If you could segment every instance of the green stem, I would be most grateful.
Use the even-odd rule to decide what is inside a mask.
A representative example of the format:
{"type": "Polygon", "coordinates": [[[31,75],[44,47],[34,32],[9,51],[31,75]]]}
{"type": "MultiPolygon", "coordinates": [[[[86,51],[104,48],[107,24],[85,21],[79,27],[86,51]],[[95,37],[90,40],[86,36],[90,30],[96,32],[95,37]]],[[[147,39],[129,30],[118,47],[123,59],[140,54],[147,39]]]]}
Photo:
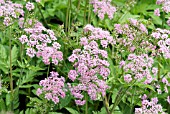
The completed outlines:
{"type": "Polygon", "coordinates": [[[86,16],[87,8],[88,0],[86,0],[85,8],[84,12],[84,16],[83,25],[87,24],[86,23],[86,16]]]}
{"type": "Polygon", "coordinates": [[[165,12],[163,12],[162,23],[162,29],[164,29],[165,19],[165,12]]]}
{"type": "Polygon", "coordinates": [[[49,74],[50,65],[48,65],[47,74],[47,79],[49,74]]]}
{"type": "Polygon", "coordinates": [[[42,17],[46,27],[49,28],[48,24],[40,8],[38,4],[36,2],[37,6],[37,7],[42,17]]]}
{"type": "Polygon", "coordinates": [[[109,110],[109,103],[107,101],[106,95],[105,98],[101,95],[105,109],[106,109],[107,114],[111,114],[109,110]]]}
{"type": "Polygon", "coordinates": [[[71,12],[72,6],[71,2],[72,4],[71,0],[69,0],[69,4],[70,2],[69,6],[70,4],[69,8],[70,6],[69,11],[69,17],[68,30],[68,35],[69,37],[71,23],[71,12]]]}
{"type": "Polygon", "coordinates": [[[75,16],[73,20],[74,21],[75,21],[78,15],[80,7],[81,0],[78,0],[77,9],[77,11],[75,16]]]}
{"type": "Polygon", "coordinates": [[[161,76],[160,72],[161,70],[160,63],[161,65],[160,61],[161,63],[160,56],[158,56],[158,82],[160,79],[160,74],[161,76]]]}
{"type": "Polygon", "coordinates": [[[132,85],[126,88],[124,92],[122,92],[122,88],[120,89],[117,95],[115,100],[116,100],[110,112],[111,112],[111,114],[112,114],[112,113],[114,110],[117,105],[119,105],[119,104],[123,97],[130,88],[134,85],[137,80],[135,80],[132,84],[132,85]]]}
{"type": "Polygon", "coordinates": [[[11,37],[12,37],[11,33],[12,35],[11,30],[12,29],[10,26],[10,31],[9,35],[10,33],[9,40],[9,54],[11,55],[9,55],[10,69],[10,83],[11,97],[11,111],[13,111],[13,97],[14,99],[13,92],[14,94],[13,87],[13,82],[12,69],[12,44],[11,37]]]}
{"type": "Polygon", "coordinates": [[[85,114],[88,114],[88,94],[86,93],[85,97],[86,101],[85,110],[85,114]]]}
{"type": "Polygon", "coordinates": [[[70,4],[70,0],[68,0],[68,4],[67,7],[68,5],[66,16],[65,29],[66,34],[68,31],[68,24],[69,16],[70,4]]]}
{"type": "Polygon", "coordinates": [[[89,1],[89,0],[88,1],[89,4],[88,9],[88,24],[92,23],[91,22],[91,5],[89,1]]]}

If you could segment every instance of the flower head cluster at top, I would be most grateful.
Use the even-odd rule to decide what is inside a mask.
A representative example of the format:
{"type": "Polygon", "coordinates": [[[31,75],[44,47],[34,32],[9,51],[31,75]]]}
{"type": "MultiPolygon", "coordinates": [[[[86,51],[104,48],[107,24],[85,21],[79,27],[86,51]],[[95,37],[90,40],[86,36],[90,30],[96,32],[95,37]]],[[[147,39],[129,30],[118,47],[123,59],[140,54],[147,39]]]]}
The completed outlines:
{"type": "Polygon", "coordinates": [[[157,114],[162,113],[160,114],[165,114],[165,112],[164,112],[162,107],[161,104],[158,104],[158,98],[156,97],[151,99],[151,101],[147,100],[147,96],[145,95],[142,100],[142,107],[140,108],[135,108],[135,114],[157,114]]]}
{"type": "Polygon", "coordinates": [[[167,13],[169,13],[170,11],[170,1],[168,0],[157,0],[156,3],[156,4],[161,5],[162,5],[162,10],[166,12],[167,13]]]}
{"type": "Polygon", "coordinates": [[[155,48],[157,47],[153,45],[153,44],[148,41],[148,36],[147,38],[148,31],[146,27],[145,28],[144,24],[140,23],[138,20],[134,19],[129,19],[130,23],[131,24],[115,24],[114,26],[117,37],[116,39],[119,44],[120,49],[121,51],[125,49],[121,49],[123,48],[128,49],[131,53],[135,51],[136,50],[141,52],[141,50],[146,53],[150,52],[148,51],[154,52],[155,48]]]}
{"type": "Polygon", "coordinates": [[[7,0],[8,1],[0,0],[0,18],[4,19],[3,20],[3,24],[6,26],[7,26],[11,25],[14,21],[14,19],[18,19],[20,15],[23,16],[24,16],[23,6],[22,4],[12,3],[11,1],[7,0]]]}
{"type": "Polygon", "coordinates": [[[150,84],[155,78],[152,77],[152,75],[156,76],[158,70],[156,69],[158,68],[152,67],[154,60],[151,58],[147,56],[149,55],[145,54],[138,56],[134,54],[130,54],[128,57],[128,62],[122,61],[120,62],[120,66],[123,67],[123,68],[125,72],[124,78],[125,82],[129,83],[133,80],[142,81],[144,81],[144,84],[150,84]],[[149,72],[152,72],[152,74],[151,73],[149,72]]]}
{"type": "MultiPolygon", "coordinates": [[[[167,13],[169,13],[170,11],[170,1],[168,0],[157,0],[156,3],[158,5],[162,5],[162,9],[161,7],[162,11],[163,11],[167,13]]],[[[156,8],[158,9],[155,9],[154,13],[156,16],[160,16],[160,8],[156,8]]],[[[170,27],[170,17],[167,21],[167,23],[170,27]]]]}
{"type": "Polygon", "coordinates": [[[164,97],[166,94],[167,98],[166,100],[170,105],[170,96],[168,96],[169,94],[169,90],[168,89],[170,86],[170,84],[168,80],[170,76],[170,75],[169,73],[168,77],[162,77],[162,81],[161,79],[162,82],[158,84],[159,83],[154,84],[156,92],[159,94],[164,94],[164,97]]]}
{"type": "Polygon", "coordinates": [[[36,20],[30,19],[27,20],[27,23],[24,23],[24,19],[20,19],[19,25],[21,26],[19,27],[23,27],[23,24],[27,25],[28,27],[24,28],[25,34],[22,35],[19,39],[22,44],[24,44],[26,43],[28,47],[27,48],[26,54],[32,58],[33,57],[36,55],[38,57],[42,57],[44,63],[46,64],[50,64],[51,59],[53,64],[54,63],[56,66],[58,63],[58,61],[62,61],[63,59],[63,53],[61,51],[57,51],[60,49],[61,45],[57,42],[57,38],[55,36],[54,32],[51,30],[45,28],[41,23],[36,20]]]}
{"type": "Polygon", "coordinates": [[[64,85],[65,81],[64,77],[60,77],[59,79],[59,75],[58,73],[53,71],[52,73],[51,71],[51,76],[45,79],[46,80],[41,80],[39,84],[39,85],[43,87],[41,88],[42,89],[38,88],[36,93],[38,96],[42,94],[45,94],[45,98],[49,100],[52,100],[55,104],[59,103],[59,97],[63,98],[67,95],[65,95],[64,85]]]}
{"type": "Polygon", "coordinates": [[[155,38],[154,39],[157,43],[158,47],[159,46],[158,50],[158,54],[163,54],[163,55],[166,59],[170,58],[170,37],[169,39],[170,31],[169,30],[157,28],[155,32],[152,32],[151,36],[155,38]]]}
{"type": "Polygon", "coordinates": [[[80,40],[81,45],[83,45],[83,49],[75,49],[70,57],[68,58],[70,62],[74,63],[75,70],[70,70],[68,74],[69,79],[70,79],[75,82],[80,82],[76,85],[73,85],[69,84],[69,87],[72,94],[76,99],[75,101],[77,105],[84,105],[86,101],[84,100],[83,99],[84,95],[83,94],[85,91],[90,96],[91,100],[97,100],[97,95],[101,93],[103,97],[104,96],[108,87],[105,81],[110,73],[109,67],[109,63],[107,60],[108,54],[107,56],[107,51],[103,50],[99,48],[101,45],[101,48],[105,48],[110,44],[114,44],[115,42],[112,37],[108,31],[105,31],[100,28],[94,28],[94,27],[90,25],[86,25],[84,28],[84,32],[86,32],[90,36],[81,38],[80,40]]]}
{"type": "Polygon", "coordinates": [[[93,6],[94,10],[93,10],[98,16],[101,20],[103,20],[105,15],[106,13],[110,19],[112,19],[115,12],[116,12],[116,8],[113,6],[112,6],[110,2],[112,1],[110,0],[91,0],[90,2],[93,6]]]}

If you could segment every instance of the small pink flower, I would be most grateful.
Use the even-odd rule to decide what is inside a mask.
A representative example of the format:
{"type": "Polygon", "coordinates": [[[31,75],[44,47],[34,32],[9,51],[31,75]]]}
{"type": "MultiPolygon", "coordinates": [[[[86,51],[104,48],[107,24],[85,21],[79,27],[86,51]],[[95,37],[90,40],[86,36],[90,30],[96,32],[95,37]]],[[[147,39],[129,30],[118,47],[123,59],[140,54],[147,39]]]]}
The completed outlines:
{"type": "Polygon", "coordinates": [[[27,2],[26,7],[27,10],[30,11],[34,9],[34,4],[30,2],[27,2]]]}
{"type": "Polygon", "coordinates": [[[154,15],[159,16],[160,16],[160,12],[159,8],[158,8],[154,10],[154,15]]]}

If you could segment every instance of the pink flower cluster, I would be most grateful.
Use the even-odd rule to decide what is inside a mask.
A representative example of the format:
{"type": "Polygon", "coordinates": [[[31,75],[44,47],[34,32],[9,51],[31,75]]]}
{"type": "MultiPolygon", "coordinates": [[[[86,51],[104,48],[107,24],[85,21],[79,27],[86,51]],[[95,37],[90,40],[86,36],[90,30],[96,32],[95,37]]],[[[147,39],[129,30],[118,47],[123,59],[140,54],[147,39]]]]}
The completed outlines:
{"type": "Polygon", "coordinates": [[[150,51],[154,51],[156,47],[157,46],[155,46],[151,43],[147,40],[149,39],[145,39],[142,37],[147,37],[148,32],[146,27],[141,23],[135,19],[130,19],[130,24],[115,24],[114,26],[116,34],[116,38],[119,48],[122,48],[119,50],[123,50],[125,49],[130,51],[131,53],[135,51],[135,50],[139,50],[139,48],[141,52],[141,49],[145,51],[145,53],[148,53],[150,51]]]}
{"type": "Polygon", "coordinates": [[[120,67],[123,67],[125,73],[124,78],[125,82],[129,83],[133,80],[136,79],[134,80],[140,81],[144,81],[144,84],[149,84],[155,79],[152,75],[153,74],[155,76],[157,75],[158,69],[154,67],[152,67],[152,66],[154,62],[155,61],[151,58],[147,56],[149,55],[145,54],[141,55],[129,54],[128,59],[128,61],[127,62],[123,61],[120,62],[120,67]],[[151,73],[149,72],[152,72],[152,74],[151,73]]]}
{"type": "Polygon", "coordinates": [[[0,3],[0,18],[3,18],[3,24],[6,26],[8,26],[12,24],[14,20],[14,19],[18,19],[20,15],[24,16],[23,6],[20,4],[10,2],[12,1],[6,0],[8,1],[1,0],[0,3]]]}
{"type": "Polygon", "coordinates": [[[166,12],[167,13],[169,13],[170,11],[170,1],[168,0],[157,0],[156,3],[156,4],[161,5],[162,3],[162,10],[166,12]]]}
{"type": "Polygon", "coordinates": [[[29,2],[27,2],[26,5],[26,9],[29,11],[33,10],[35,8],[33,3],[29,2]]]}
{"type": "Polygon", "coordinates": [[[42,85],[42,88],[38,88],[36,93],[38,96],[42,94],[45,94],[45,98],[48,100],[52,100],[55,104],[59,103],[59,97],[64,98],[65,98],[66,94],[65,96],[64,84],[65,80],[64,77],[60,77],[59,79],[59,75],[58,73],[53,71],[52,73],[51,71],[51,76],[47,78],[44,79],[46,80],[41,80],[39,84],[41,87],[42,85]]]}
{"type": "Polygon", "coordinates": [[[94,27],[90,25],[86,25],[84,28],[84,31],[88,33],[90,35],[88,37],[84,37],[80,39],[81,41],[81,45],[83,45],[83,49],[74,49],[72,55],[68,58],[70,62],[74,63],[75,70],[70,70],[70,72],[68,74],[69,79],[71,79],[73,81],[80,82],[76,85],[73,85],[69,84],[69,87],[72,94],[76,99],[75,101],[77,105],[84,105],[86,101],[82,99],[84,98],[83,91],[88,93],[87,94],[90,96],[91,100],[97,100],[97,95],[101,93],[104,97],[106,90],[108,87],[105,81],[110,73],[109,67],[109,63],[107,60],[108,54],[107,56],[107,51],[103,50],[99,48],[101,46],[96,42],[100,42],[103,49],[107,47],[109,43],[114,43],[113,39],[107,31],[103,31],[102,29],[98,28],[94,28],[94,27]]]}
{"type": "MultiPolygon", "coordinates": [[[[156,90],[158,94],[167,93],[168,95],[169,91],[168,88],[170,87],[170,83],[169,83],[167,78],[165,77],[163,77],[162,80],[163,85],[162,83],[161,86],[158,84],[155,85],[156,90]]],[[[168,99],[167,98],[167,100],[168,100],[168,99]]]]}
{"type": "MultiPolygon", "coordinates": [[[[58,63],[58,61],[62,61],[63,59],[63,53],[61,51],[57,51],[60,49],[61,45],[56,41],[57,39],[53,31],[45,28],[41,23],[36,20],[33,20],[31,19],[26,21],[28,22],[24,25],[27,25],[32,26],[24,29],[25,33],[19,39],[22,44],[26,44],[28,47],[26,51],[26,54],[30,57],[32,58],[33,57],[36,55],[38,57],[42,57],[44,63],[46,64],[50,64],[51,59],[53,64],[54,63],[56,66],[58,63]]],[[[23,19],[20,19],[20,23],[19,23],[22,28],[23,26],[23,19]]]]}
{"type": "Polygon", "coordinates": [[[132,19],[129,19],[131,24],[132,25],[136,27],[143,32],[147,34],[148,34],[148,31],[144,24],[140,23],[138,20],[134,19],[130,18],[132,19]]]}
{"type": "Polygon", "coordinates": [[[170,17],[167,21],[168,26],[170,26],[170,17]]]}
{"type": "Polygon", "coordinates": [[[170,58],[170,37],[169,39],[170,31],[169,30],[163,29],[157,28],[159,29],[155,29],[157,30],[150,35],[155,38],[154,40],[156,41],[158,46],[159,46],[158,52],[159,54],[163,54],[163,55],[166,59],[170,58]]]}
{"type": "Polygon", "coordinates": [[[115,12],[116,12],[116,8],[113,6],[112,6],[110,2],[112,1],[110,0],[91,0],[91,2],[90,2],[93,6],[94,10],[93,10],[98,16],[102,21],[104,19],[104,15],[107,14],[110,19],[112,19],[115,12]]]}
{"type": "Polygon", "coordinates": [[[152,98],[151,101],[147,100],[148,99],[143,99],[142,102],[142,107],[140,108],[135,108],[135,114],[157,114],[162,113],[160,114],[165,114],[165,112],[164,112],[162,107],[159,103],[158,105],[158,98],[156,97],[154,98],[152,98]]]}

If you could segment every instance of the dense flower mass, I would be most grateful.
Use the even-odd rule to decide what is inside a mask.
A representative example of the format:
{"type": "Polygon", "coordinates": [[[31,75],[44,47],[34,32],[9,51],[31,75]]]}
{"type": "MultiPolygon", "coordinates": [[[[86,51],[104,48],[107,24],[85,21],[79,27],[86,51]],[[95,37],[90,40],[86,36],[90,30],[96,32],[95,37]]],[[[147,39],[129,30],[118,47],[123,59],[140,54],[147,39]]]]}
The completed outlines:
{"type": "Polygon", "coordinates": [[[155,52],[156,46],[153,45],[148,39],[148,31],[147,29],[142,23],[135,19],[129,19],[130,24],[116,24],[114,25],[115,33],[117,38],[114,39],[117,41],[119,50],[121,51],[124,50],[130,51],[131,53],[134,52],[141,52],[141,51],[145,53],[153,52],[152,53],[152,55],[155,55],[154,50],[155,52]]]}
{"type": "Polygon", "coordinates": [[[25,34],[22,35],[19,39],[22,44],[26,44],[28,47],[26,53],[26,54],[32,58],[33,57],[36,55],[38,57],[42,57],[45,64],[50,64],[50,60],[52,60],[52,64],[53,62],[56,66],[58,63],[58,61],[62,61],[63,59],[63,53],[61,51],[57,51],[60,49],[61,45],[57,42],[57,38],[55,36],[54,32],[51,30],[45,28],[41,23],[36,20],[31,19],[27,20],[27,23],[24,23],[24,19],[22,18],[21,17],[19,24],[19,25],[22,29],[24,25],[24,28],[25,34]]]}
{"type": "Polygon", "coordinates": [[[166,59],[170,58],[170,37],[169,39],[170,31],[169,30],[157,28],[155,32],[152,32],[151,36],[152,36],[157,43],[158,47],[159,46],[158,50],[158,54],[162,54],[164,58],[165,56],[166,59]]]}
{"type": "Polygon", "coordinates": [[[52,73],[51,71],[51,76],[47,78],[44,79],[46,80],[41,80],[39,84],[41,87],[42,85],[42,88],[38,88],[36,93],[38,96],[42,94],[45,94],[45,98],[48,100],[52,100],[55,104],[59,103],[59,97],[64,98],[65,98],[66,94],[65,96],[64,84],[65,80],[64,77],[60,77],[59,79],[59,75],[58,73],[53,71],[52,73]]]}
{"type": "Polygon", "coordinates": [[[130,82],[133,80],[142,81],[144,81],[145,84],[149,84],[150,83],[154,80],[155,80],[155,76],[154,78],[152,75],[156,76],[158,71],[157,68],[153,67],[152,67],[154,60],[151,58],[147,56],[149,55],[145,54],[139,56],[134,54],[130,54],[128,57],[128,61],[127,62],[123,61],[121,61],[120,66],[121,64],[121,68],[122,66],[125,72],[124,78],[125,82],[129,83],[130,82]],[[152,74],[151,73],[149,72],[152,72],[152,74]],[[122,64],[123,63],[125,64],[122,64]]]}
{"type": "Polygon", "coordinates": [[[156,3],[156,4],[161,5],[162,5],[162,10],[166,12],[167,13],[169,13],[170,11],[170,1],[168,0],[157,0],[156,3]]]}
{"type": "Polygon", "coordinates": [[[158,98],[156,97],[154,98],[152,98],[151,101],[147,100],[146,98],[142,99],[142,107],[140,108],[135,108],[135,114],[157,114],[162,113],[160,114],[165,114],[164,110],[163,112],[163,108],[160,103],[159,105],[158,102],[158,98]]]}
{"type": "Polygon", "coordinates": [[[23,6],[20,4],[10,2],[12,1],[6,0],[8,1],[1,0],[0,3],[0,18],[4,19],[3,20],[3,24],[6,26],[8,26],[12,24],[14,20],[14,19],[18,19],[20,15],[21,16],[24,16],[23,6]]]}
{"type": "Polygon", "coordinates": [[[100,45],[103,47],[101,48],[105,48],[109,45],[107,44],[113,44],[115,43],[109,32],[105,31],[104,31],[100,28],[94,28],[94,27],[90,25],[86,25],[84,28],[84,32],[88,32],[91,34],[87,37],[84,37],[80,39],[81,41],[81,45],[83,45],[83,49],[77,49],[73,50],[73,54],[68,58],[70,62],[74,63],[75,70],[70,70],[69,74],[68,72],[68,77],[73,81],[77,80],[80,82],[76,85],[73,85],[69,84],[69,87],[72,94],[77,100],[75,100],[76,104],[79,105],[84,105],[85,101],[85,100],[82,99],[84,98],[83,91],[86,91],[89,96],[90,96],[91,100],[97,100],[97,95],[101,93],[103,96],[107,93],[105,93],[108,88],[108,87],[105,81],[110,73],[109,67],[109,63],[106,59],[108,55],[107,56],[107,51],[100,49],[100,45]],[[96,43],[99,42],[100,42],[100,44],[96,43]]]}
{"type": "Polygon", "coordinates": [[[116,12],[116,8],[113,6],[112,6],[110,2],[112,1],[110,0],[91,0],[91,2],[90,2],[93,6],[94,10],[93,10],[98,16],[101,20],[103,20],[105,15],[106,13],[110,19],[112,19],[115,12],[116,12]]]}

